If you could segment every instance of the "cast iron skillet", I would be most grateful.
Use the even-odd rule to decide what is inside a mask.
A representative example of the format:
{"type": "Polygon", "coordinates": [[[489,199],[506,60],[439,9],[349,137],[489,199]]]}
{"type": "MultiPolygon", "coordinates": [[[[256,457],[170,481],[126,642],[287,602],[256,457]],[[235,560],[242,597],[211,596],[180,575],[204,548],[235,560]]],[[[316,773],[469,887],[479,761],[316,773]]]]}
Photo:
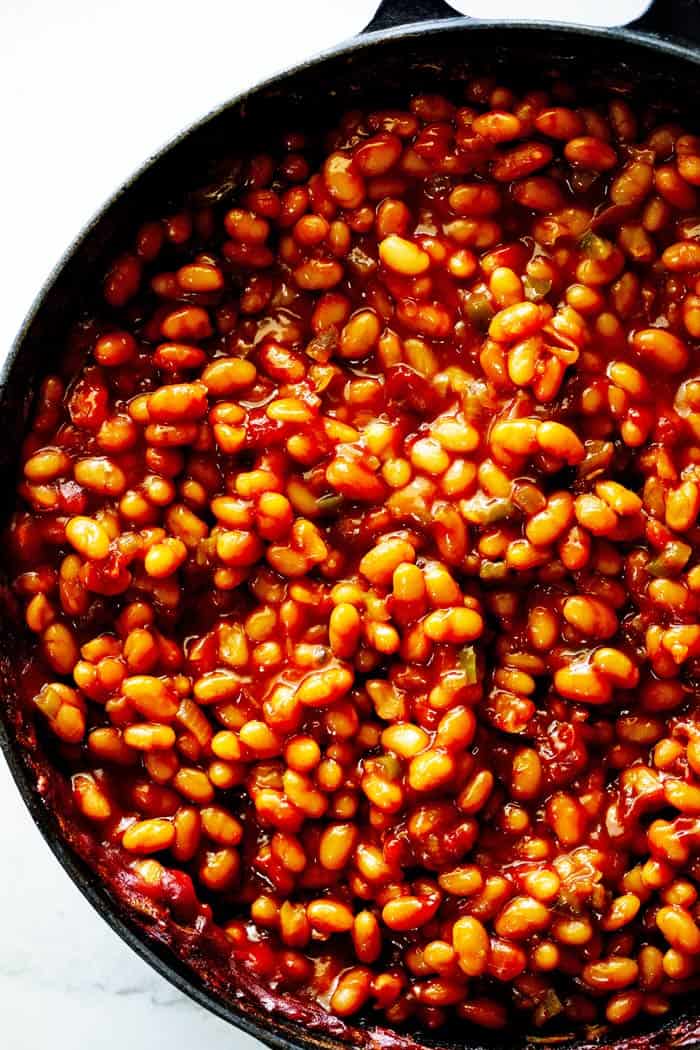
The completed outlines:
{"type": "MultiPolygon", "coordinates": [[[[173,210],[194,187],[211,187],[238,152],[244,155],[276,140],[277,133],[289,128],[328,127],[345,109],[365,103],[383,107],[421,89],[450,93],[469,72],[500,72],[510,80],[521,74],[528,85],[551,70],[562,69],[567,78],[584,79],[591,89],[626,83],[643,96],[682,106],[700,97],[700,52],[690,41],[700,41],[700,0],[657,0],[645,17],[628,29],[599,29],[523,22],[490,24],[457,17],[443,0],[383,0],[363,35],[268,81],[221,107],[174,141],[119,190],[68,251],[38,297],[0,372],[0,492],[13,492],[17,452],[36,384],[60,349],[69,324],[91,305],[91,296],[108,261],[123,245],[124,230],[132,237],[138,222],[173,210]]],[[[33,818],[56,856],[86,897],[124,941],[164,977],[203,1006],[277,1050],[339,1050],[348,1044],[333,1035],[313,1033],[307,1025],[275,1019],[262,1003],[217,995],[217,982],[200,979],[163,944],[144,934],[143,925],[114,899],[89,865],[66,840],[66,833],[36,785],[42,779],[41,752],[32,728],[16,702],[23,639],[8,587],[0,580],[0,717],[0,742],[20,791],[33,818]]],[[[700,1004],[686,1003],[660,1028],[657,1022],[635,1036],[606,1035],[620,1049],[700,1047],[700,1004]]],[[[416,1038],[425,1045],[480,1050],[484,1045],[514,1048],[522,1042],[518,1034],[494,1038],[463,1025],[434,1037],[417,1033],[416,1038]]],[[[353,1041],[376,1048],[387,1041],[369,1031],[353,1041]]],[[[591,1044],[578,1040],[576,1050],[591,1044]]]]}

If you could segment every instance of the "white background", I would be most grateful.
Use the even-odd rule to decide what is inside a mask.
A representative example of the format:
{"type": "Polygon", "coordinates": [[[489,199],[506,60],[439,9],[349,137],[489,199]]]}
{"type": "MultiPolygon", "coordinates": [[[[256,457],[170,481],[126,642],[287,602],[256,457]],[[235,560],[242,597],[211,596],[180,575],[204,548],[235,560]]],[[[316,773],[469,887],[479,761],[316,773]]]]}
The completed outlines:
{"type": "MultiPolygon", "coordinates": [[[[358,32],[374,12],[373,0],[0,0],[0,92],[2,120],[0,294],[0,355],[6,352],[39,286],[81,226],[136,167],[181,128],[251,83],[358,32]]],[[[69,1049],[82,1044],[93,1050],[154,1050],[206,1046],[208,1050],[257,1045],[178,994],[122,944],[77,892],[34,829],[0,756],[0,1016],[5,1050],[69,1049]]],[[[619,24],[638,16],[648,4],[643,0],[580,0],[566,5],[562,0],[458,0],[452,5],[464,13],[489,17],[561,18],[597,24],[619,24]]]]}

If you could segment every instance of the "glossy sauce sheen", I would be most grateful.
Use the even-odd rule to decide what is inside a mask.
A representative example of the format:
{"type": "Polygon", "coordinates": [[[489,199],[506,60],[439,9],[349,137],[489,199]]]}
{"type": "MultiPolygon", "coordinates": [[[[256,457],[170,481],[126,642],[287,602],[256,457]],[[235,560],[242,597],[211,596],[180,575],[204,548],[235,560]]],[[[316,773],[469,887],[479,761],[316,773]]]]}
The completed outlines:
{"type": "Polygon", "coordinates": [[[546,1032],[660,1016],[697,987],[700,814],[700,728],[697,719],[700,468],[700,215],[700,140],[615,96],[590,108],[564,82],[523,96],[487,80],[474,80],[461,107],[439,96],[415,96],[406,110],[347,114],[318,162],[312,144],[295,132],[269,154],[250,159],[238,199],[146,223],[106,275],[100,316],[76,322],[57,374],[44,380],[26,441],[10,542],[14,588],[37,644],[26,691],[85,826],[119,858],[125,876],[185,929],[213,921],[226,932],[234,962],[283,995],[315,1000],[341,1019],[365,1011],[391,1027],[439,1027],[457,1017],[490,1029],[516,1022],[546,1032]]]}

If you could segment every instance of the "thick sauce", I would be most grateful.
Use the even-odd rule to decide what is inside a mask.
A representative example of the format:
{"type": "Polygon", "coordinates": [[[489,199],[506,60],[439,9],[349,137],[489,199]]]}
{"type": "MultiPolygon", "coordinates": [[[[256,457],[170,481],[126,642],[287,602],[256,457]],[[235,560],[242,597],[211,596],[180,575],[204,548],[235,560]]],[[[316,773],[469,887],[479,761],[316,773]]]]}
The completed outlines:
{"type": "Polygon", "coordinates": [[[700,140],[616,98],[588,109],[564,83],[522,96],[487,80],[474,80],[461,107],[439,96],[415,96],[406,110],[348,114],[315,164],[313,144],[293,133],[271,154],[251,158],[238,200],[146,223],[106,275],[100,316],[78,321],[55,374],[45,378],[22,452],[23,470],[9,539],[14,589],[36,643],[25,682],[29,707],[53,741],[49,796],[59,809],[67,789],[80,821],[66,832],[120,893],[156,918],[153,930],[199,969],[228,956],[237,987],[267,988],[270,1005],[339,1033],[354,1015],[376,1017],[391,1028],[441,1027],[456,1017],[490,1029],[516,1023],[549,1032],[660,1017],[697,986],[700,819],[700,727],[697,720],[700,468],[700,216],[700,140]]]}

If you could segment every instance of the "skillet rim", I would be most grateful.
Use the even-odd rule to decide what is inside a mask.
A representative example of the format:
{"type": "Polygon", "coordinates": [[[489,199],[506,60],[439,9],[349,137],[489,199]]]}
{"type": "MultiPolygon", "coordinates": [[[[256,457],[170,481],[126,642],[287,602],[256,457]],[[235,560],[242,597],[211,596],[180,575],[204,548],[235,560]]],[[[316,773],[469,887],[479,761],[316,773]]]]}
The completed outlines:
{"type": "MultiPolygon", "coordinates": [[[[398,39],[409,40],[457,31],[484,34],[499,32],[509,35],[525,30],[571,38],[572,42],[603,40],[617,41],[638,48],[640,57],[646,53],[651,60],[655,53],[700,67],[700,48],[667,35],[620,27],[592,27],[574,24],[523,20],[489,22],[456,15],[366,32],[327,48],[291,67],[279,70],[231,98],[225,99],[157,148],[111,195],[82,227],[47,275],[30,306],[16,336],[0,366],[0,411],[10,380],[45,303],[66,268],[119,202],[136,187],[163,158],[229,110],[243,105],[255,96],[290,83],[296,76],[332,60],[349,57],[398,39]]],[[[301,1025],[278,1018],[269,1017],[278,1028],[266,1027],[243,1012],[235,999],[226,999],[207,987],[202,977],[170,950],[151,940],[133,916],[124,910],[92,868],[67,841],[54,814],[39,792],[30,764],[23,756],[23,749],[0,710],[0,744],[12,776],[34,824],[72,882],[106,923],[146,964],[200,1006],[274,1050],[315,1050],[349,1045],[336,1037],[306,1030],[301,1025]],[[284,1031],[294,1026],[293,1036],[284,1031]]],[[[621,1036],[612,1044],[595,1044],[598,1050],[618,1047],[676,1046],[689,1050],[700,1045],[700,1013],[695,1031],[673,1031],[674,1021],[682,1027],[686,1015],[680,1014],[642,1036],[621,1036]],[[666,1033],[681,1036],[675,1043],[653,1044],[647,1040],[666,1033]]],[[[564,1044],[572,1050],[589,1050],[585,1040],[564,1044]]],[[[493,1050],[494,1044],[485,1043],[485,1050],[493,1050]]]]}

